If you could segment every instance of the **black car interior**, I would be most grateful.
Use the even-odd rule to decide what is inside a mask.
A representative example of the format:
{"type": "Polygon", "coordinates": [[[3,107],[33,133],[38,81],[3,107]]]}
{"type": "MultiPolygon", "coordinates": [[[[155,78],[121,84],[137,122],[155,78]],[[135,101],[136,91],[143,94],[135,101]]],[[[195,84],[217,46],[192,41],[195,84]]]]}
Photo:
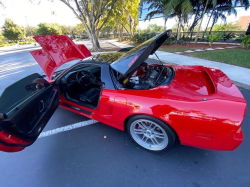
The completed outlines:
{"type": "Polygon", "coordinates": [[[98,105],[98,103],[100,96],[102,86],[101,75],[101,67],[97,65],[88,65],[90,64],[76,67],[66,74],[64,76],[60,81],[59,88],[60,91],[63,96],[67,99],[87,107],[92,108],[96,108],[98,105]]]}

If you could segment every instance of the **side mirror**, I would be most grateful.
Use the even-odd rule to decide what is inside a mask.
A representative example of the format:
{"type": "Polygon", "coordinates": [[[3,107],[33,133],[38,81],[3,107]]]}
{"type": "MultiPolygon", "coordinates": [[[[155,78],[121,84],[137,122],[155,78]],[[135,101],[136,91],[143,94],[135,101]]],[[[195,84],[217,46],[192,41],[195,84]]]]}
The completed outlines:
{"type": "Polygon", "coordinates": [[[105,88],[105,83],[103,81],[101,87],[104,88],[105,88]]]}
{"type": "Polygon", "coordinates": [[[41,89],[42,86],[38,83],[31,83],[27,85],[26,84],[25,89],[28,91],[32,91],[33,92],[39,89],[41,89]]]}
{"type": "Polygon", "coordinates": [[[0,120],[6,119],[6,114],[2,113],[0,113],[0,120]]]}

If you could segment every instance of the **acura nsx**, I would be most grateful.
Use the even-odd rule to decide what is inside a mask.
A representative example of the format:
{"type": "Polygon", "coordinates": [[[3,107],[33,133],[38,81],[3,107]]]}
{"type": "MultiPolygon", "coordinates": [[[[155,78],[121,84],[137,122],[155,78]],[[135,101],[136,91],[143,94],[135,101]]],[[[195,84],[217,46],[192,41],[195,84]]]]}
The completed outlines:
{"type": "Polygon", "coordinates": [[[164,63],[159,59],[155,60],[150,59],[149,55],[157,55],[155,52],[171,34],[171,30],[168,30],[131,49],[123,49],[117,52],[92,55],[84,45],[77,45],[66,36],[62,35],[47,35],[33,37],[41,45],[42,49],[31,51],[31,53],[46,75],[32,74],[16,82],[5,89],[0,98],[0,150],[7,152],[17,152],[34,143],[44,128],[58,106],[121,130],[126,131],[137,144],[150,151],[161,151],[171,148],[177,139],[184,145],[215,150],[233,150],[239,146],[243,140],[243,135],[241,127],[246,111],[246,101],[236,86],[220,69],[200,66],[183,66],[164,63]],[[56,71],[61,65],[76,59],[80,61],[65,70],[56,71]]]}

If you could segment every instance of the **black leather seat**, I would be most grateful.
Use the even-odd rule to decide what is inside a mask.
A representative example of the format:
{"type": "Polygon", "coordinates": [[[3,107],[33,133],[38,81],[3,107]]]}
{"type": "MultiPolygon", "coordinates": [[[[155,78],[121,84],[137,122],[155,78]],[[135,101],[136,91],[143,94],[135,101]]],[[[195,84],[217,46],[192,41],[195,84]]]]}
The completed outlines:
{"type": "Polygon", "coordinates": [[[85,92],[80,94],[79,96],[79,100],[83,102],[88,102],[93,104],[97,104],[98,98],[100,93],[100,89],[99,88],[95,88],[94,87],[90,88],[86,91],[85,92]]]}

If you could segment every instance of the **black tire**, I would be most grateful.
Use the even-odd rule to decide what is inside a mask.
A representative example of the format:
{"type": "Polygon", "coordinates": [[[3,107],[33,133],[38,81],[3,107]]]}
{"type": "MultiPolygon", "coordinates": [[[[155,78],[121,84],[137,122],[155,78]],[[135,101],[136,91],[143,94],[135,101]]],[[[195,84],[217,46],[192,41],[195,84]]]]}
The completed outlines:
{"type": "MultiPolygon", "coordinates": [[[[132,117],[127,121],[126,128],[126,129],[130,136],[136,144],[145,149],[149,151],[157,152],[164,151],[170,149],[174,145],[176,137],[176,133],[175,132],[170,126],[158,119],[150,116],[144,115],[137,115],[132,117]],[[134,124],[139,120],[147,120],[153,122],[158,125],[164,130],[167,135],[168,142],[166,146],[164,147],[159,148],[159,150],[152,150],[151,146],[149,147],[141,145],[137,141],[138,141],[138,137],[137,140],[136,142],[136,137],[134,138],[132,134],[137,134],[130,131],[134,128],[134,124]],[[132,129],[131,127],[132,124],[132,129]]],[[[147,140],[145,143],[146,143],[150,144],[150,142],[148,143],[148,139],[147,140]]],[[[141,136],[144,136],[145,132],[144,134],[141,134],[141,136]]],[[[157,127],[158,129],[160,128],[158,127],[157,127]]]]}

